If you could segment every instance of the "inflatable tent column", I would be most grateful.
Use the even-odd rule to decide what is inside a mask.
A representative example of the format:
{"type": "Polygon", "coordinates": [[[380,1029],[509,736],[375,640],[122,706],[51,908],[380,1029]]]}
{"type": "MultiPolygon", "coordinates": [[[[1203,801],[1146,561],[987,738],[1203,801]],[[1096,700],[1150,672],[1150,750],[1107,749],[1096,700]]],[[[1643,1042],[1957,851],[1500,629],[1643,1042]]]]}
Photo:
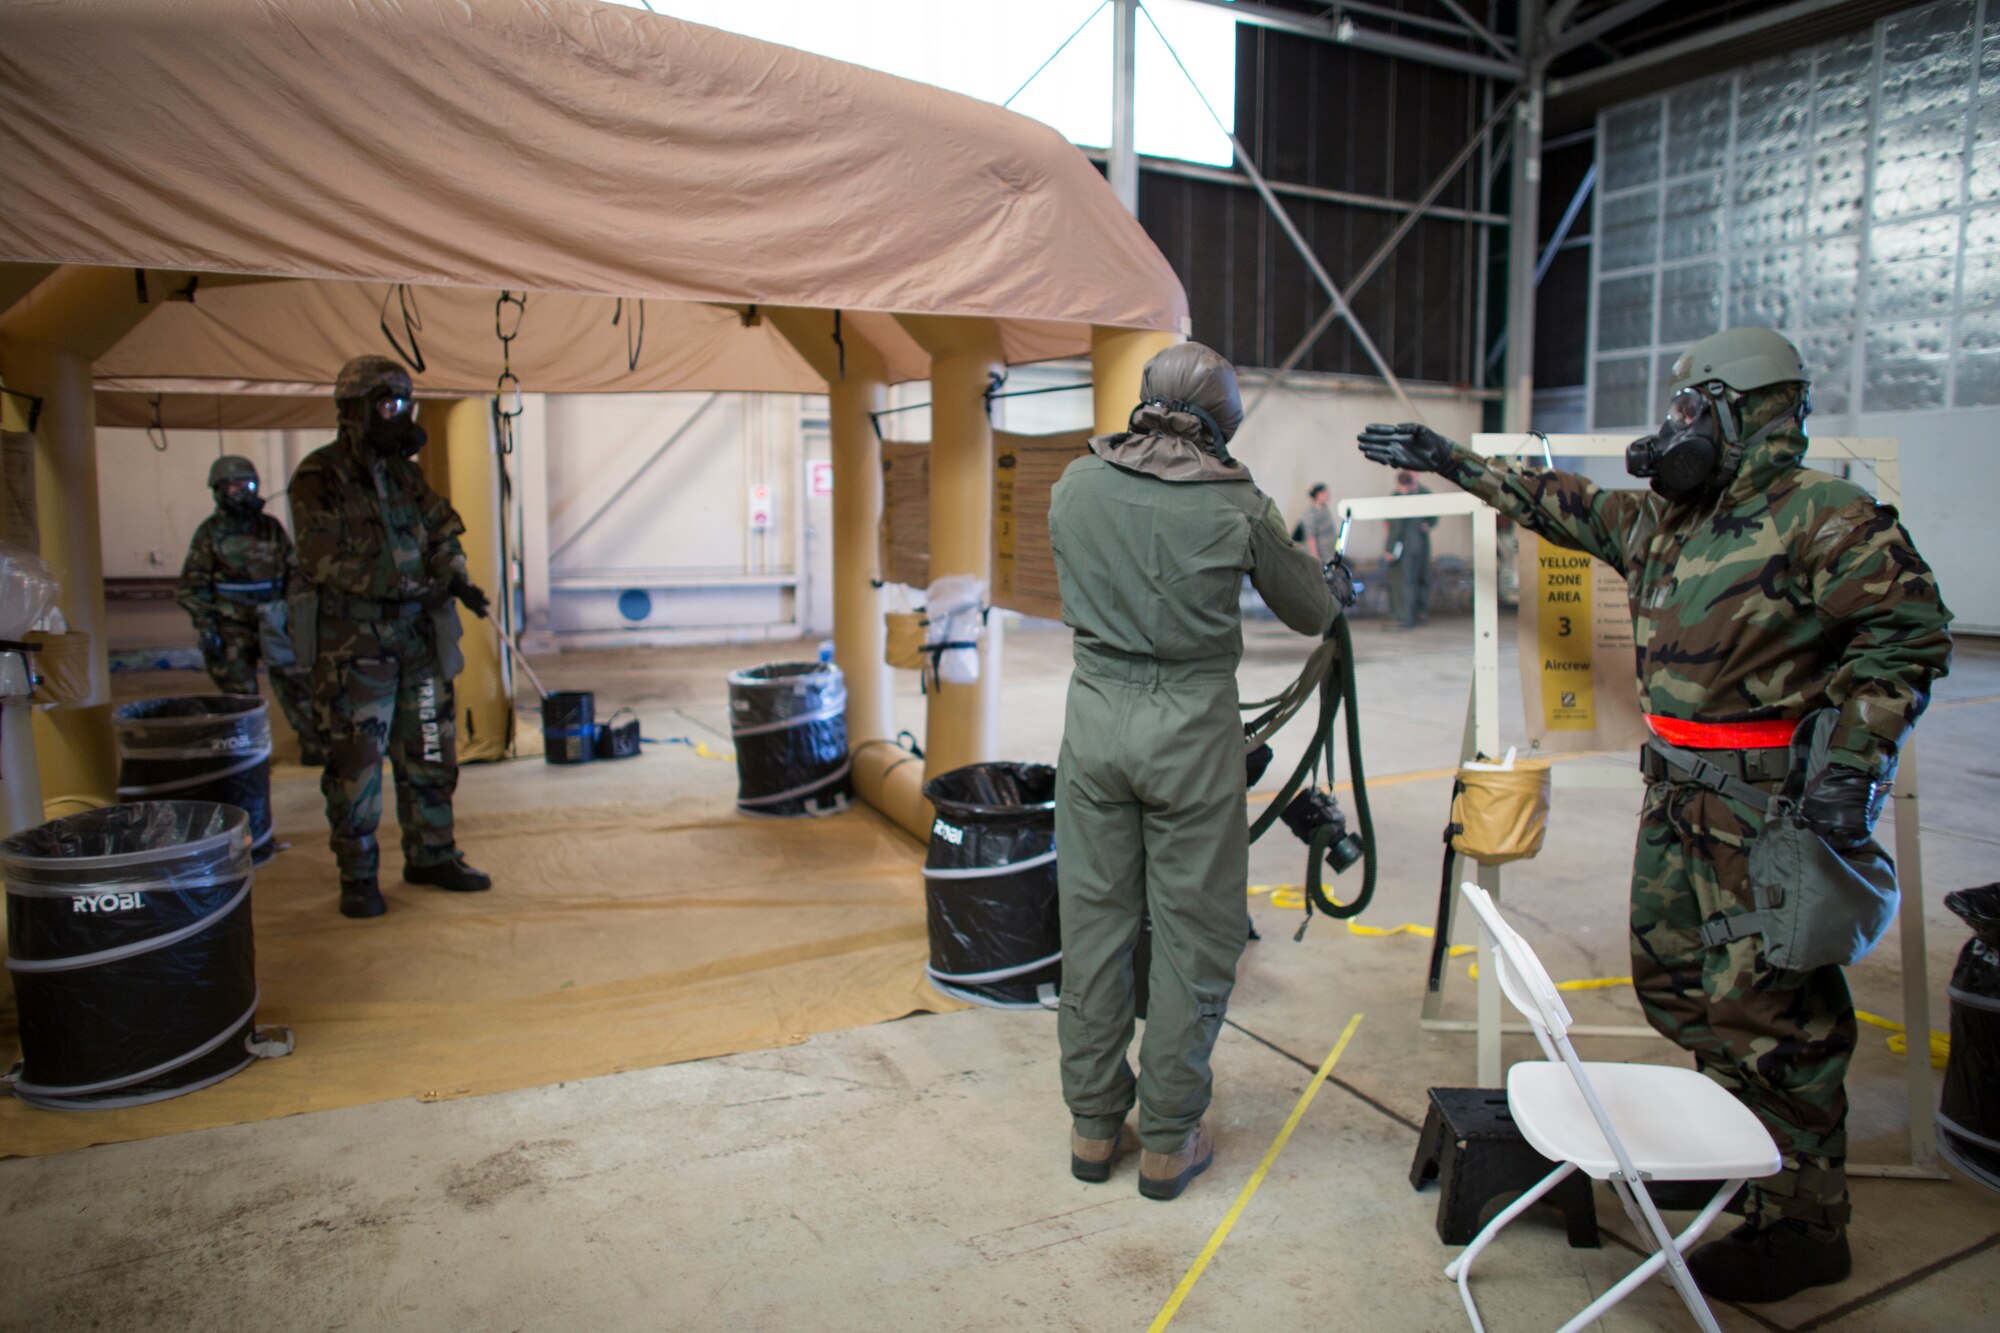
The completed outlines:
{"type": "MultiPolygon", "coordinates": [[[[43,555],[60,585],[59,607],[70,631],[89,634],[89,693],[83,703],[35,711],[34,728],[42,790],[50,815],[69,814],[116,799],[117,765],[105,632],[105,594],[100,526],[92,364],[144,318],[151,307],[142,301],[133,270],[67,265],[47,276],[0,318],[0,372],[9,388],[41,398],[35,434],[35,481],[43,555]]],[[[155,274],[152,290],[164,294],[175,275],[155,274]]]]}
{"type": "Polygon", "coordinates": [[[1141,379],[1145,364],[1157,353],[1182,340],[1168,332],[1092,326],[1091,354],[1095,433],[1101,435],[1126,431],[1131,413],[1138,403],[1141,379]]]}
{"type": "MultiPolygon", "coordinates": [[[[899,322],[932,358],[929,546],[931,579],[969,573],[991,587],[994,445],[986,395],[1003,362],[997,326],[990,319],[955,316],[898,316],[899,322]]],[[[1000,619],[988,621],[981,643],[978,680],[970,685],[940,684],[929,694],[925,741],[927,779],[958,768],[997,757],[998,690],[1001,661],[1000,619]]]]}
{"type": "MultiPolygon", "coordinates": [[[[432,436],[421,458],[432,487],[445,494],[467,527],[461,541],[466,556],[468,577],[490,596],[493,617],[499,617],[507,593],[500,555],[501,500],[490,399],[484,397],[425,401],[420,419],[432,436]]],[[[492,625],[462,610],[464,667],[454,686],[459,761],[484,762],[505,759],[513,736],[514,718],[509,667],[492,625]]]]}
{"type": "Polygon", "coordinates": [[[849,325],[836,344],[832,311],[766,308],[764,314],[827,383],[833,484],[834,618],[835,658],[844,675],[848,693],[847,726],[854,757],[854,787],[860,798],[921,839],[927,837],[932,813],[921,793],[922,771],[903,750],[886,742],[895,733],[891,674],[884,661],[885,633],[882,596],[878,585],[880,528],[884,504],[880,444],[871,415],[886,404],[885,373],[880,353],[849,325]]]}

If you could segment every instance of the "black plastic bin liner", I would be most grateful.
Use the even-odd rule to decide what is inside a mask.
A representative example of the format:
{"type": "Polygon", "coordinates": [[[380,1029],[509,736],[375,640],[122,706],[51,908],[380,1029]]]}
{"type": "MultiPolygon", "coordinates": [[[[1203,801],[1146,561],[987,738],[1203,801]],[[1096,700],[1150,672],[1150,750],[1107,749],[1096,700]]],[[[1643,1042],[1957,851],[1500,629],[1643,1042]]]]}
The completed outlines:
{"type": "Polygon", "coordinates": [[[934,986],[958,998],[991,1007],[1028,1009],[1052,1007],[1061,988],[1061,955],[1054,818],[1055,769],[1045,765],[998,762],[967,766],[932,779],[923,789],[936,811],[924,873],[930,952],[927,974],[934,986]]]}
{"type": "Polygon", "coordinates": [[[125,801],[195,801],[237,806],[248,813],[254,860],[265,861],[275,852],[270,797],[270,763],[272,744],[267,704],[249,695],[205,695],[155,699],[118,706],[115,716],[121,759],[118,794],[125,801]]]}
{"type": "Polygon", "coordinates": [[[728,678],[731,722],[739,781],[738,809],[743,814],[767,817],[818,817],[847,810],[852,791],[845,709],[847,698],[842,671],[832,663],[776,663],[734,672],[728,678]]]}
{"type": "Polygon", "coordinates": [[[567,766],[593,760],[595,744],[594,693],[587,691],[559,691],[545,696],[541,704],[545,763],[567,766]]]}
{"type": "Polygon", "coordinates": [[[1941,1152],[1962,1171],[1985,1186],[2000,1192],[2000,884],[1948,893],[1944,903],[1976,932],[1962,949],[1948,987],[1950,1010],[1950,1051],[1937,1119],[1941,1152]]]}
{"type": "Polygon", "coordinates": [[[16,996],[23,1064],[12,1091],[25,1102],[57,1109],[112,1108],[162,1100],[216,1083],[248,1065],[257,1001],[250,894],[252,874],[248,816],[241,808],[207,801],[160,801],[117,805],[56,820],[0,842],[0,872],[5,878],[9,938],[7,966],[16,996]]]}

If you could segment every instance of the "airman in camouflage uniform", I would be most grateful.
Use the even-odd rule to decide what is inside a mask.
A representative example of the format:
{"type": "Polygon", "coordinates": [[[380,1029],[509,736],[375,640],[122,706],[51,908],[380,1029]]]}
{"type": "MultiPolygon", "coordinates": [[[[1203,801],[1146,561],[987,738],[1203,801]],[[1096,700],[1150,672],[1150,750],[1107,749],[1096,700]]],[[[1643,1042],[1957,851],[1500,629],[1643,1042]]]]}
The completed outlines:
{"type": "MultiPolygon", "coordinates": [[[[296,568],[292,542],[277,519],[264,513],[255,466],[247,457],[223,456],[210,467],[209,484],[216,497],[216,510],[196,528],[174,598],[191,615],[207,671],[219,691],[226,694],[258,696],[257,674],[265,616],[279,606],[296,568]]],[[[324,761],[324,746],[312,709],[306,672],[288,662],[267,663],[274,696],[299,739],[303,763],[315,767],[324,761]]]]}
{"type": "Polygon", "coordinates": [[[491,879],[466,865],[455,844],[452,809],[457,773],[452,688],[457,625],[454,598],[483,617],[487,598],[468,580],[459,537],[465,526],[448,502],[429,487],[412,458],[424,442],[407,373],[386,357],[353,358],[341,371],[334,391],[340,415],[339,437],[303,460],[290,483],[300,568],[316,594],[316,656],[311,667],[312,692],[330,746],[322,787],[342,882],[341,911],[350,916],[377,916],[386,909],[377,884],[382,759],[387,755],[393,770],[407,881],[457,891],[485,890],[491,879]]]}
{"type": "MultiPolygon", "coordinates": [[[[1790,759],[1780,734],[1816,709],[1838,710],[1828,763],[1807,782],[1800,815],[1835,848],[1866,843],[1902,746],[1950,661],[1949,611],[1895,512],[1847,481],[1804,467],[1807,376],[1792,346],[1770,330],[1733,330],[1699,343],[1673,367],[1674,409],[1660,435],[1634,442],[1627,463],[1653,481],[1653,492],[1602,489],[1580,476],[1483,459],[1421,427],[1369,427],[1362,448],[1375,461],[1432,469],[1558,546],[1588,552],[1625,576],[1634,624],[1639,695],[1656,733],[1675,745],[1712,748],[1702,757],[1773,793],[1790,759]],[[1771,738],[1717,744],[1718,723],[1771,738]]],[[[1680,771],[1650,763],[1634,866],[1631,919],[1634,983],[1650,1022],[1760,1116],[1783,1152],[1784,1170],[1746,1192],[1744,1227],[1688,1257],[1695,1278],[1709,1294],[1744,1301],[1774,1300],[1848,1275],[1845,1073],[1856,1043],[1856,1017],[1840,967],[1790,972],[1769,964],[1759,934],[1706,943],[1753,909],[1746,854],[1764,819],[1680,771]]]]}

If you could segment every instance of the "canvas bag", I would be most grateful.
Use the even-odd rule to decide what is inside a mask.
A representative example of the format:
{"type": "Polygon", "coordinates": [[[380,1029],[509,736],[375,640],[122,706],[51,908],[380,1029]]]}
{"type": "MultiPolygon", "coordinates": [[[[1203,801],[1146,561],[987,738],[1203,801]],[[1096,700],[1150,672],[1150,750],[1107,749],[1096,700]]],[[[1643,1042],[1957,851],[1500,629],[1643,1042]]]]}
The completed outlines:
{"type": "Polygon", "coordinates": [[[1852,966],[1870,953],[1896,917],[1901,898],[1893,862],[1884,849],[1872,839],[1847,852],[1832,847],[1800,815],[1799,802],[1809,777],[1827,763],[1827,749],[1839,714],[1827,708],[1805,719],[1792,742],[1792,764],[1778,794],[1770,796],[1749,784],[1702,764],[1699,755],[1653,740],[1648,745],[1695,781],[1764,814],[1764,825],[1748,852],[1752,911],[1706,923],[1701,930],[1704,943],[1713,946],[1757,934],[1763,935],[1765,959],[1776,968],[1804,972],[1828,965],[1852,966]]]}
{"type": "Polygon", "coordinates": [[[1474,760],[1461,766],[1456,776],[1450,810],[1450,845],[1453,851],[1487,865],[1498,865],[1535,856],[1543,846],[1549,812],[1550,766],[1547,760],[1517,759],[1511,749],[1502,764],[1474,760]]]}

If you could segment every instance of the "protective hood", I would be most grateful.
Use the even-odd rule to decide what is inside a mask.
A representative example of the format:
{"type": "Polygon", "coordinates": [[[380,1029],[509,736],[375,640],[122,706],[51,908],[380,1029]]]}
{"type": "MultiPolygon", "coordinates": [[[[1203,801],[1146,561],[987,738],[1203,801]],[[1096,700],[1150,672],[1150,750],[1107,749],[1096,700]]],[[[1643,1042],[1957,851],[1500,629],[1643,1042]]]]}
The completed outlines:
{"type": "Polygon", "coordinates": [[[1747,445],[1738,469],[1721,493],[1725,508],[1768,490],[1778,478],[1801,465],[1809,443],[1803,423],[1796,418],[1799,386],[1783,384],[1745,392],[1737,405],[1741,436],[1748,440],[1769,428],[1769,433],[1747,445]]]}
{"type": "Polygon", "coordinates": [[[1204,345],[1189,342],[1167,348],[1149,361],[1142,376],[1141,403],[1133,412],[1127,432],[1094,438],[1089,444],[1094,453],[1115,465],[1172,482],[1250,481],[1250,471],[1228,455],[1227,444],[1242,421],[1243,412],[1234,369],[1227,359],[1204,345]]]}

